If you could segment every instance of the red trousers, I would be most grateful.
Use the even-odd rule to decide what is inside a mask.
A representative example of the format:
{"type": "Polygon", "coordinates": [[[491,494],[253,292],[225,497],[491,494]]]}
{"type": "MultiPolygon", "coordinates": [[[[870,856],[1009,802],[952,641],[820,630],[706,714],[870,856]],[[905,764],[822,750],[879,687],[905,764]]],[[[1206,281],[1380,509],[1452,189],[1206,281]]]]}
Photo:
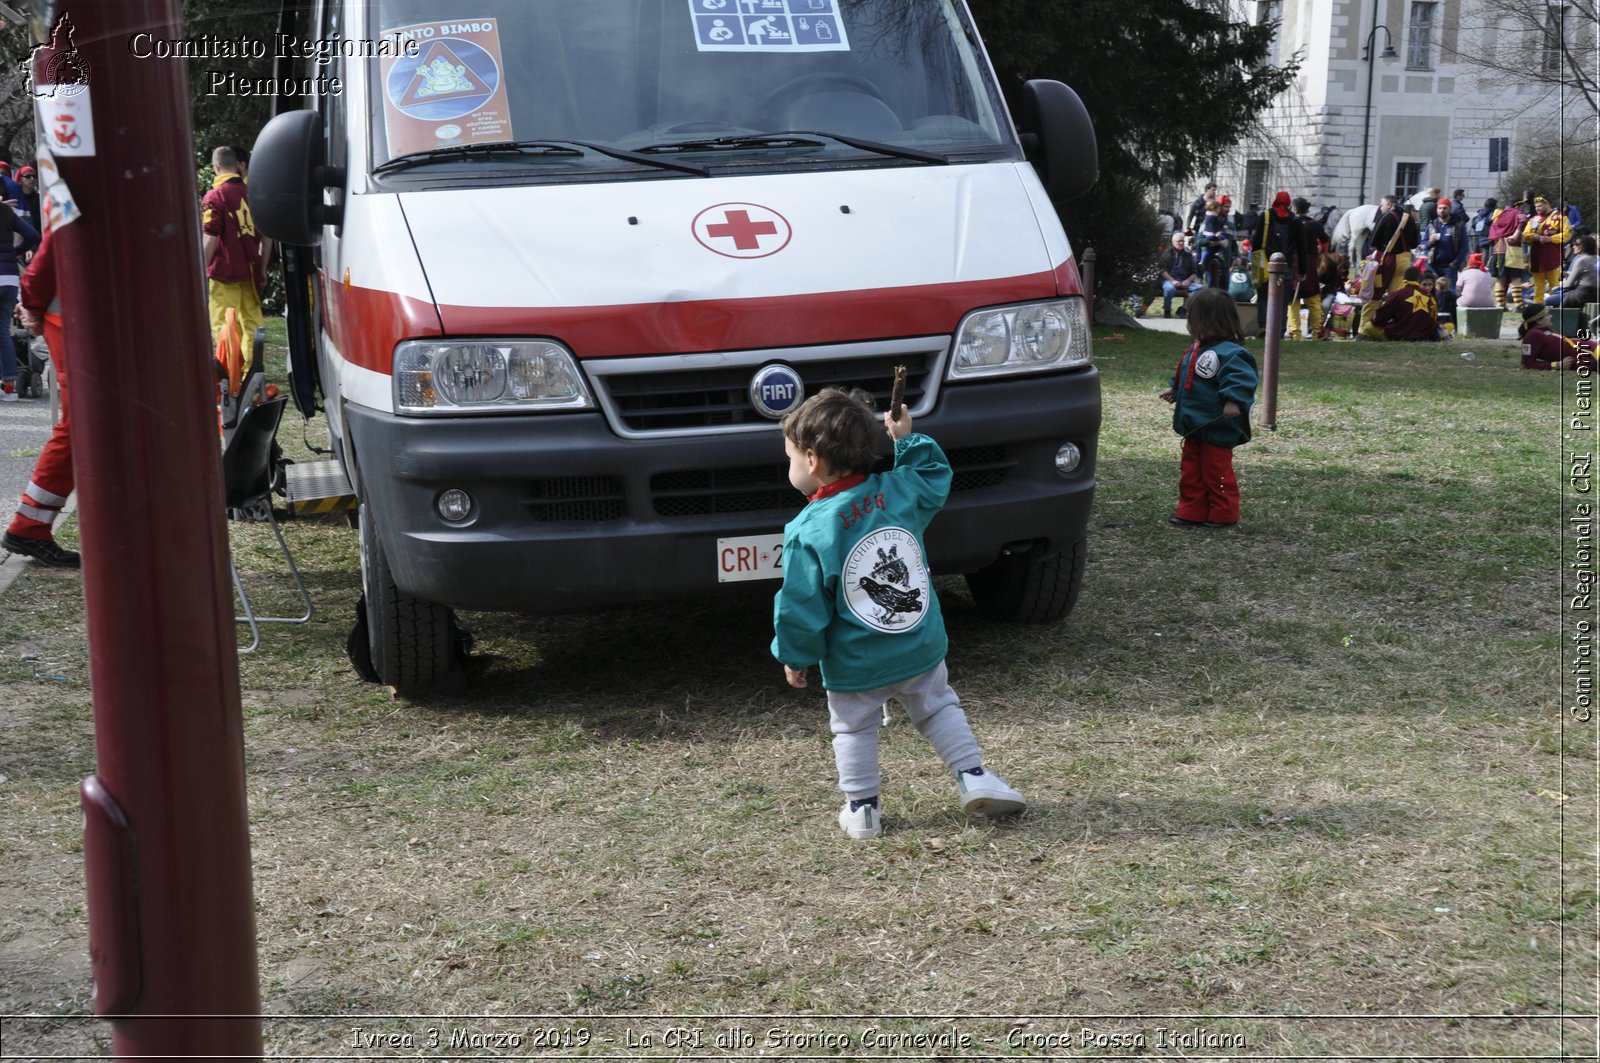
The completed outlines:
{"type": "Polygon", "coordinates": [[[66,351],[61,319],[57,314],[44,314],[44,334],[50,350],[60,402],[60,419],[45,444],[8,530],[11,535],[25,539],[42,540],[51,538],[53,525],[75,487],[70,441],[70,409],[66,351]]]}
{"type": "Polygon", "coordinates": [[[1184,440],[1180,471],[1179,502],[1175,515],[1182,520],[1220,524],[1236,524],[1240,517],[1240,497],[1232,460],[1232,448],[1210,444],[1194,436],[1184,440]]]}

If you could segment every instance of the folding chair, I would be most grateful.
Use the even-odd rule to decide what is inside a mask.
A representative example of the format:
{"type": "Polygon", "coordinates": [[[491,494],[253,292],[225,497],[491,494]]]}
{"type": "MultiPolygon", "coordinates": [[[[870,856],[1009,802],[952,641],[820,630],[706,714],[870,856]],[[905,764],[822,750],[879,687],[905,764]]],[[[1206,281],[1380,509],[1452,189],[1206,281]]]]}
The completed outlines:
{"type": "Polygon", "coordinates": [[[303,615],[297,617],[257,616],[230,555],[230,567],[235,591],[242,605],[244,615],[236,617],[236,622],[249,625],[252,637],[250,644],[239,649],[240,653],[252,652],[260,643],[260,624],[270,622],[299,624],[307,622],[313,614],[313,603],[272,510],[271,499],[273,476],[272,452],[276,434],[287,399],[281,397],[242,408],[223,452],[223,466],[226,509],[265,513],[266,520],[271,526],[305,609],[303,615]]]}

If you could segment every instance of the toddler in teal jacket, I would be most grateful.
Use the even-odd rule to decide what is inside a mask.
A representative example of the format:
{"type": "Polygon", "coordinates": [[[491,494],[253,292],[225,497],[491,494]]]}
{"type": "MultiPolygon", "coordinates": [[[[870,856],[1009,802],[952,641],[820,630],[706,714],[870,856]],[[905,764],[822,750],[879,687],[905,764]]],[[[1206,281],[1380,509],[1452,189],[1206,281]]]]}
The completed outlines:
{"type": "Polygon", "coordinates": [[[883,426],[894,443],[895,464],[888,472],[875,473],[877,417],[868,393],[826,388],[782,421],[791,484],[807,496],[808,504],[784,529],[783,584],[776,597],[773,654],[783,665],[790,686],[807,687],[807,668],[818,664],[827,694],[840,787],[847,797],[839,815],[840,827],[853,839],[882,835],[878,735],[884,702],[893,697],[955,775],[964,811],[991,817],[1019,812],[1026,806],[1022,795],[982,765],[982,756],[945,670],[947,638],[926,560],[923,532],[948,497],[952,474],[941,448],[929,437],[913,433],[910,414],[883,415],[883,426]]]}
{"type": "Polygon", "coordinates": [[[1198,294],[1189,304],[1188,331],[1195,341],[1182,355],[1162,398],[1174,405],[1172,425],[1183,441],[1178,507],[1170,522],[1177,526],[1233,527],[1240,521],[1240,495],[1232,458],[1233,449],[1251,440],[1250,413],[1259,379],[1253,356],[1241,345],[1243,339],[1236,307],[1225,295],[1210,290],[1198,294]]]}

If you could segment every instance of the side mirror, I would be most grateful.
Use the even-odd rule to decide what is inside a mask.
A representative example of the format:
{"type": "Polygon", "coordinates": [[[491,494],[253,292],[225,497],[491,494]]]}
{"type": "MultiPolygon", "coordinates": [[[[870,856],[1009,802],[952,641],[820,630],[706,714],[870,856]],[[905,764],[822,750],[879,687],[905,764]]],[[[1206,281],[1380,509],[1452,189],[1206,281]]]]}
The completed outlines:
{"type": "Polygon", "coordinates": [[[324,224],[338,224],[343,210],[323,203],[324,188],[343,186],[343,172],[326,164],[320,117],[314,110],[295,110],[275,116],[262,128],[251,153],[249,175],[249,197],[251,212],[259,230],[280,243],[308,246],[318,244],[324,224]]]}
{"type": "MultiPolygon", "coordinates": [[[[1074,90],[1059,81],[1031,80],[1023,85],[1021,127],[1030,158],[1051,198],[1058,201],[1070,200],[1086,193],[1098,178],[1098,155],[1095,131],[1083,102],[1074,90]]],[[[252,210],[255,194],[252,182],[252,210]]]]}

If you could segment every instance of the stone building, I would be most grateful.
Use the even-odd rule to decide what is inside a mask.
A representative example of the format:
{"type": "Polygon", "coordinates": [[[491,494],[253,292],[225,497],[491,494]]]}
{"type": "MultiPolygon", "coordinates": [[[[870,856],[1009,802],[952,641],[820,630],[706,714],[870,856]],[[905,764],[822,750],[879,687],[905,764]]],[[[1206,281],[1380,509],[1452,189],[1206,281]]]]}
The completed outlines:
{"type": "MultiPolygon", "coordinates": [[[[1584,45],[1592,63],[1597,27],[1576,8],[1544,0],[1526,0],[1519,14],[1507,0],[1218,0],[1239,20],[1281,23],[1274,45],[1277,60],[1299,54],[1302,63],[1296,85],[1277,100],[1255,132],[1224,155],[1214,175],[1220,189],[1231,193],[1237,210],[1251,203],[1266,204],[1278,188],[1306,197],[1317,207],[1332,205],[1344,210],[1392,191],[1406,197],[1429,187],[1464,189],[1469,210],[1480,206],[1485,196],[1500,195],[1502,179],[1529,145],[1556,142],[1562,131],[1595,121],[1594,110],[1575,87],[1562,84],[1563,57],[1539,24],[1541,18],[1584,45]],[[1518,67],[1548,76],[1518,76],[1518,67]],[[1490,57],[1490,66],[1471,57],[1490,57]]],[[[1194,189],[1169,189],[1168,203],[1184,209],[1204,179],[1194,189]]]]}

